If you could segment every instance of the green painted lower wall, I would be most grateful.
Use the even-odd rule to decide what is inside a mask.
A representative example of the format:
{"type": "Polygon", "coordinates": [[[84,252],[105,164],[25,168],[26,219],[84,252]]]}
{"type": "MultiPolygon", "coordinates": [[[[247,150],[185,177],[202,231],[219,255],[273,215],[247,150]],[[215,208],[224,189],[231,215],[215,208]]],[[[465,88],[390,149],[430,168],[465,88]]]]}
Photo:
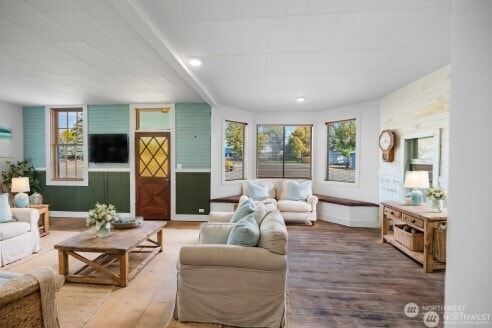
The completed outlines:
{"type": "Polygon", "coordinates": [[[40,172],[41,192],[43,199],[43,203],[50,205],[50,211],[79,211],[83,212],[88,211],[93,208],[96,202],[113,204],[118,212],[126,213],[130,212],[130,172],[89,172],[89,186],[47,186],[45,172],[40,172]]]}
{"type": "Polygon", "coordinates": [[[204,215],[208,215],[210,211],[210,172],[178,172],[176,175],[176,214],[204,215]],[[203,213],[199,213],[199,209],[204,209],[203,213]]]}
{"type": "MultiPolygon", "coordinates": [[[[114,204],[118,212],[126,213],[130,212],[130,176],[129,172],[89,172],[89,186],[47,186],[45,172],[40,172],[41,193],[43,197],[43,203],[49,204],[52,211],[86,212],[93,208],[96,202],[114,204]]],[[[178,172],[176,175],[176,214],[201,215],[208,215],[210,211],[210,172],[178,172]],[[202,212],[198,211],[201,209],[205,210],[202,212]]]]}

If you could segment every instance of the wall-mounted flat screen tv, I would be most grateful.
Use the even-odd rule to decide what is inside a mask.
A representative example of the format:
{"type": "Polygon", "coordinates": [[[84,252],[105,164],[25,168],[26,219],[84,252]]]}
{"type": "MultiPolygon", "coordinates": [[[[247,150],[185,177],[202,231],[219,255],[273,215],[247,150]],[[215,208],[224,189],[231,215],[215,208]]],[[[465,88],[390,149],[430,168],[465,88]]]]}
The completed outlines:
{"type": "Polygon", "coordinates": [[[128,163],[128,134],[89,134],[89,162],[98,163],[128,163]]]}

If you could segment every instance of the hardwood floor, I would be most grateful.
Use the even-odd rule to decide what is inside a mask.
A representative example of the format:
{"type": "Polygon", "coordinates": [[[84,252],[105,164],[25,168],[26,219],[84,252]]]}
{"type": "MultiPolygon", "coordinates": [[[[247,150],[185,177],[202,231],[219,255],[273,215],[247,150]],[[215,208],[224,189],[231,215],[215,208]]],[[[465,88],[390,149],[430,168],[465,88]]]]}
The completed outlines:
{"type": "MultiPolygon", "coordinates": [[[[425,327],[422,320],[422,306],[443,306],[444,294],[444,270],[425,274],[420,265],[390,245],[381,243],[378,229],[354,228],[318,221],[315,227],[299,225],[288,226],[289,236],[288,260],[289,264],[288,289],[289,310],[287,327],[425,327]],[[404,315],[404,306],[411,302],[420,306],[420,313],[414,319],[404,315]]],[[[176,263],[180,241],[168,236],[164,242],[173,243],[174,250],[168,249],[149,263],[126,288],[116,288],[85,327],[165,327],[166,322],[171,318],[176,284],[176,263]]],[[[84,220],[51,218],[51,230],[82,230],[86,228],[84,220]]],[[[200,222],[180,222],[172,221],[165,227],[176,229],[197,229],[200,222]]],[[[439,315],[442,321],[442,312],[436,311],[439,315]]]]}
{"type": "MultiPolygon", "coordinates": [[[[404,306],[408,303],[414,303],[420,306],[443,306],[444,298],[444,271],[429,273],[424,273],[420,265],[390,245],[381,243],[379,229],[354,228],[318,221],[315,227],[289,226],[289,241],[288,260],[289,264],[288,291],[290,306],[290,322],[293,327],[425,327],[422,320],[423,315],[422,310],[416,318],[408,318],[404,313],[404,306]]],[[[442,320],[442,312],[435,311],[439,314],[442,320]]]]}

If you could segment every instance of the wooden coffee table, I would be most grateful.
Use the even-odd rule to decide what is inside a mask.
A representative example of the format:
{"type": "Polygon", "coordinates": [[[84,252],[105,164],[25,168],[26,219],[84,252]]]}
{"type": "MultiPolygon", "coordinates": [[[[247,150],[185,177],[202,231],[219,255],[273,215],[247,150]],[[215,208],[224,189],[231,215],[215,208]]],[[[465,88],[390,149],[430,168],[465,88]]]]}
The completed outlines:
{"type": "Polygon", "coordinates": [[[137,228],[120,230],[112,229],[111,236],[104,238],[96,237],[95,227],[91,228],[55,245],[54,248],[58,250],[59,264],[59,273],[65,276],[66,281],[72,282],[102,284],[111,284],[126,287],[128,283],[158,252],[162,252],[163,242],[163,228],[167,222],[145,221],[137,228]],[[69,256],[71,256],[86,265],[71,274],[69,268],[69,256]],[[102,253],[92,260],[79,253],[102,253]],[[152,235],[156,235],[156,240],[151,239],[152,235]]]}

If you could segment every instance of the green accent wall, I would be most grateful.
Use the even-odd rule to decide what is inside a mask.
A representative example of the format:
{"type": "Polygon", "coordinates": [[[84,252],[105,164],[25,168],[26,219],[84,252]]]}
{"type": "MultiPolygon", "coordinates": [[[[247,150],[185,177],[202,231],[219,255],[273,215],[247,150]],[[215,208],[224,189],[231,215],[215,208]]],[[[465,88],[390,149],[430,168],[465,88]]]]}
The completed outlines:
{"type": "Polygon", "coordinates": [[[23,114],[24,148],[24,159],[28,160],[35,168],[45,168],[45,107],[41,106],[36,106],[34,107],[23,107],[23,114]]]}
{"type": "Polygon", "coordinates": [[[130,172],[89,172],[89,186],[47,186],[45,172],[40,172],[41,192],[43,199],[43,203],[50,204],[50,211],[72,211],[81,212],[88,211],[94,207],[97,202],[114,204],[118,212],[126,213],[130,212],[130,172]]]}
{"type": "MultiPolygon", "coordinates": [[[[130,212],[130,172],[102,172],[98,171],[89,171],[89,186],[47,186],[45,172],[41,170],[41,192],[44,202],[50,205],[50,211],[65,211],[84,212],[92,209],[97,201],[114,204],[119,212],[130,212]]],[[[183,169],[209,170],[211,166],[211,107],[205,103],[183,103],[175,105],[175,138],[174,142],[176,162],[182,165],[183,169]]],[[[210,172],[177,172],[176,177],[176,214],[207,215],[210,210],[210,172]],[[199,209],[204,209],[203,213],[199,213],[199,209]]],[[[45,107],[41,106],[23,107],[24,123],[24,158],[30,160],[33,166],[37,168],[45,168],[45,107]]],[[[87,105],[87,112],[88,133],[131,133],[129,105],[87,105]]],[[[108,165],[108,171],[115,168],[127,168],[128,164],[108,165]]],[[[98,164],[99,169],[105,167],[98,164]]]]}
{"type": "MultiPolygon", "coordinates": [[[[43,168],[46,166],[45,149],[45,106],[23,107],[24,152],[24,158],[30,161],[33,166],[37,168],[43,168]]],[[[129,133],[130,129],[130,122],[129,105],[89,105],[87,110],[88,122],[88,133],[129,133]]]]}
{"type": "Polygon", "coordinates": [[[176,125],[175,142],[176,148],[176,164],[182,164],[182,169],[210,169],[211,165],[211,107],[204,102],[199,104],[175,104],[176,114],[175,113],[176,125]]]}
{"type": "Polygon", "coordinates": [[[210,172],[178,172],[176,175],[176,214],[208,215],[210,211],[210,172]],[[203,213],[199,213],[199,209],[204,209],[203,213]]]}
{"type": "Polygon", "coordinates": [[[87,105],[88,117],[88,134],[105,133],[129,133],[130,129],[130,122],[129,105],[87,105]]]}

